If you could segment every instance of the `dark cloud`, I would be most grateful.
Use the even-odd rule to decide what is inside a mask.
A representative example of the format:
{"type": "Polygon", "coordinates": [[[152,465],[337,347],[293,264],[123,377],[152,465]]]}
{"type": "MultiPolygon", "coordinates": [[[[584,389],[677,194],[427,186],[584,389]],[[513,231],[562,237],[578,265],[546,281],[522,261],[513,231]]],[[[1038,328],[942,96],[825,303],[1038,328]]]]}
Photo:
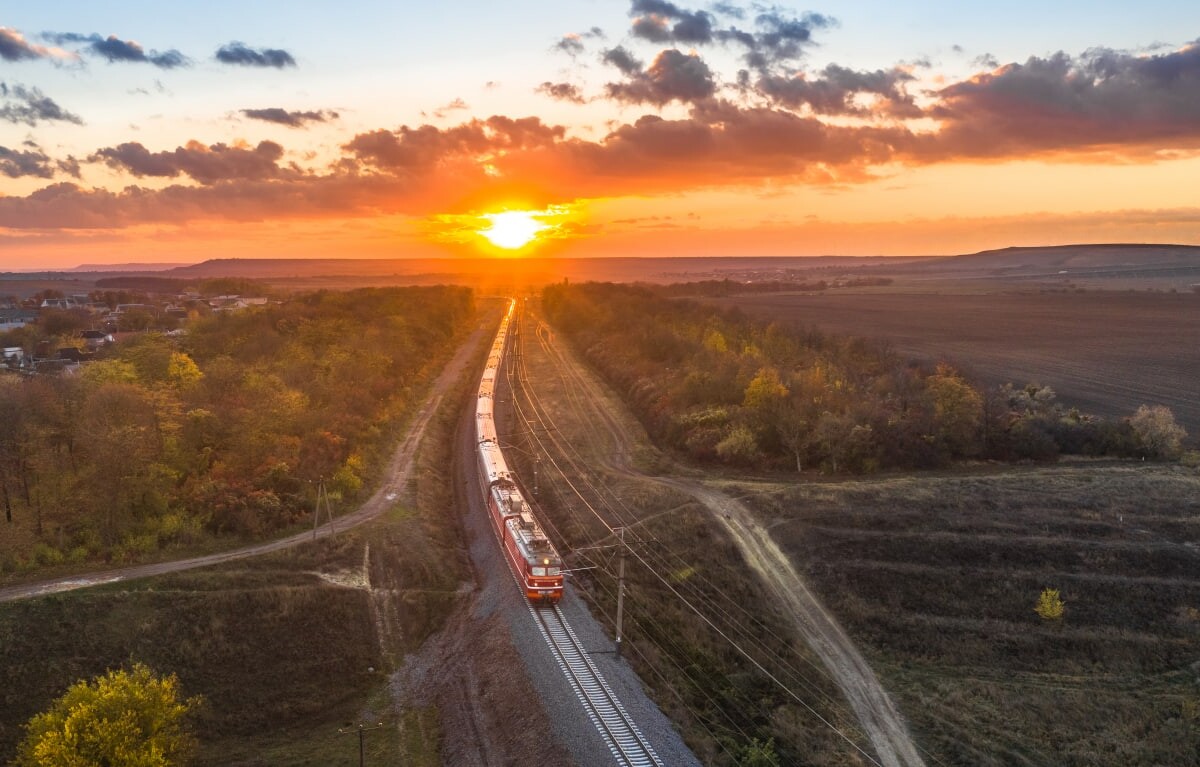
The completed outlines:
{"type": "Polygon", "coordinates": [[[53,161],[44,152],[37,148],[22,150],[15,150],[0,145],[0,173],[11,178],[17,178],[28,176],[43,178],[49,178],[53,177],[56,167],[53,161]]]}
{"type": "Polygon", "coordinates": [[[966,156],[1012,156],[1041,151],[1077,151],[1086,147],[1126,153],[1136,146],[1148,151],[1164,148],[1200,148],[1200,39],[1174,52],[1148,56],[1101,48],[1091,49],[1076,58],[1061,52],[1045,58],[1033,57],[1021,64],[1013,63],[946,87],[937,93],[940,101],[928,114],[943,123],[936,140],[925,141],[926,151],[935,154],[950,153],[966,156]]]}
{"type": "Polygon", "coordinates": [[[622,45],[603,51],[601,57],[602,61],[615,67],[624,74],[632,77],[641,73],[644,64],[622,45]]]}
{"type": "Polygon", "coordinates": [[[493,115],[486,120],[473,120],[451,128],[441,129],[426,124],[413,129],[404,125],[396,131],[379,130],[358,135],[344,146],[359,162],[372,168],[396,172],[430,168],[448,160],[479,157],[499,150],[512,151],[548,147],[563,139],[566,130],[560,126],[548,126],[535,117],[517,119],[493,115]]]}
{"type": "Polygon", "coordinates": [[[566,82],[556,83],[545,81],[535,89],[536,92],[543,93],[554,99],[564,101],[580,104],[585,102],[577,86],[566,82]]]}
{"type": "Polygon", "coordinates": [[[0,121],[25,124],[34,127],[40,122],[50,122],[57,121],[84,124],[80,117],[65,110],[52,99],[46,96],[37,87],[28,87],[18,84],[10,85],[0,81],[0,98],[4,102],[0,109],[0,121]]]}
{"type": "Polygon", "coordinates": [[[920,117],[921,112],[904,89],[904,84],[915,80],[911,73],[899,68],[869,72],[852,70],[832,63],[824,68],[817,77],[808,77],[802,74],[788,77],[777,75],[763,75],[756,84],[757,90],[778,105],[796,109],[806,105],[818,114],[864,116],[874,114],[888,114],[899,117],[920,117]],[[878,97],[874,103],[861,104],[856,98],[864,94],[878,97]]]}
{"type": "Polygon", "coordinates": [[[718,16],[744,21],[746,13],[741,9],[728,3],[718,3],[712,7],[713,12],[688,10],[668,0],[631,0],[629,14],[632,18],[631,32],[634,37],[656,43],[679,43],[698,46],[718,43],[742,48],[747,65],[763,74],[780,65],[785,65],[799,60],[813,41],[813,31],[834,26],[836,22],[832,17],[815,13],[804,13],[797,17],[780,8],[759,6],[751,30],[719,24],[718,16]]]}
{"type": "Polygon", "coordinates": [[[291,111],[280,108],[263,108],[259,109],[244,109],[239,111],[247,118],[279,124],[294,128],[304,127],[306,123],[327,121],[337,119],[340,115],[335,111],[324,110],[316,111],[291,111]]]}
{"type": "Polygon", "coordinates": [[[280,68],[297,66],[296,62],[292,55],[285,50],[277,49],[257,49],[251,48],[240,42],[235,41],[221,47],[215,54],[216,60],[227,64],[247,66],[280,68]]]}
{"type": "Polygon", "coordinates": [[[280,177],[290,172],[280,167],[278,163],[283,154],[283,148],[275,142],[263,141],[255,147],[225,145],[220,143],[208,146],[193,141],[170,152],[150,152],[141,143],[131,142],[99,150],[88,159],[93,162],[103,162],[116,169],[123,170],[137,177],[175,177],[184,174],[203,184],[209,185],[230,179],[247,180],[260,180],[280,177]]]}
{"type": "Polygon", "coordinates": [[[664,0],[632,0],[630,13],[634,18],[632,29],[634,35],[653,42],[674,42],[690,44],[702,44],[711,43],[714,38],[714,17],[705,11],[689,11],[664,0]]]}
{"type": "Polygon", "coordinates": [[[90,53],[103,57],[110,63],[115,62],[148,63],[164,69],[171,69],[190,65],[191,61],[179,51],[173,49],[162,52],[152,50],[147,52],[138,42],[122,40],[114,35],[103,37],[97,34],[61,33],[45,32],[42,37],[57,44],[86,43],[86,50],[90,53]]]}
{"type": "Polygon", "coordinates": [[[0,26],[0,58],[9,61],[13,61],[41,59],[62,59],[75,58],[73,55],[61,50],[35,45],[27,41],[21,32],[13,28],[0,26]]]}
{"type": "Polygon", "coordinates": [[[686,54],[674,49],[668,49],[661,52],[644,72],[639,72],[630,76],[627,82],[606,84],[606,93],[610,98],[627,103],[648,103],[661,106],[671,101],[691,102],[712,97],[716,89],[713,73],[698,55],[686,54]]]}

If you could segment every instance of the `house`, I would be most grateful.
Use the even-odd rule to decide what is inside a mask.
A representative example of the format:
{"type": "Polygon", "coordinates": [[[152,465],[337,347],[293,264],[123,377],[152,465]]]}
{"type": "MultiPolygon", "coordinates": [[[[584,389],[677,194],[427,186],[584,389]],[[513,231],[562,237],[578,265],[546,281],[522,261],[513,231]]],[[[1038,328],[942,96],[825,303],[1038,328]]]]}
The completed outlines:
{"type": "Polygon", "coordinates": [[[25,355],[22,347],[16,347],[4,347],[0,352],[0,361],[6,366],[10,368],[20,368],[25,366],[25,355]]]}
{"type": "Polygon", "coordinates": [[[73,298],[44,298],[39,305],[39,309],[57,309],[66,310],[74,308],[78,305],[73,298]]]}
{"type": "Polygon", "coordinates": [[[93,330],[81,330],[80,337],[84,340],[86,347],[90,350],[95,350],[116,342],[114,338],[111,334],[101,330],[93,330]]]}
{"type": "Polygon", "coordinates": [[[19,308],[4,308],[0,310],[0,332],[16,329],[36,322],[38,316],[37,312],[32,310],[19,308]]]}

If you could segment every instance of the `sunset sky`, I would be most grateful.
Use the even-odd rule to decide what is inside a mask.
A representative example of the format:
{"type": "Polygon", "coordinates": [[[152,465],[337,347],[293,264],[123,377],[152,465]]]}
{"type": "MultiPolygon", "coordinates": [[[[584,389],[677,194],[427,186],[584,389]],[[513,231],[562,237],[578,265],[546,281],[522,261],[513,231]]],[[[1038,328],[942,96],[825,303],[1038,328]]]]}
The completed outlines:
{"type": "Polygon", "coordinates": [[[83,263],[193,262],[216,257],[447,257],[530,253],[549,256],[890,255],[961,253],[1002,246],[1088,242],[1200,243],[1200,5],[1176,1],[1035,3],[851,2],[822,5],[581,0],[484,2],[245,2],[165,3],[159,2],[26,2],[0,8],[0,269],[67,268],[83,263]],[[531,245],[509,252],[479,235],[507,211],[532,211],[531,245]]]}

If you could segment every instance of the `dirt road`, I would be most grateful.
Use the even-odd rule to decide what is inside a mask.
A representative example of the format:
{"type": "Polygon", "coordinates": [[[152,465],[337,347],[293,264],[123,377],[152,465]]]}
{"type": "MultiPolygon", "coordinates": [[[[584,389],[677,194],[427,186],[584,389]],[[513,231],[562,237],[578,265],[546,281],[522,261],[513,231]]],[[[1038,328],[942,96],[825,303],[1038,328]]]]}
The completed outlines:
{"type": "Polygon", "coordinates": [[[429,397],[414,415],[402,440],[395,450],[383,475],[384,479],[377,491],[355,511],[317,528],[280,539],[233,550],[203,556],[94,572],[7,587],[0,590],[0,603],[105,584],[176,572],[244,559],[289,548],[357,526],[377,517],[405,494],[415,455],[429,421],[436,411],[444,393],[462,373],[487,335],[482,328],[476,328],[431,385],[429,397]]]}
{"type": "Polygon", "coordinates": [[[627,430],[613,414],[612,398],[592,376],[585,374],[569,352],[556,342],[551,328],[539,322],[537,332],[541,347],[550,356],[558,374],[571,379],[569,389],[578,395],[572,399],[577,408],[586,408],[593,424],[604,426],[596,431],[612,440],[606,455],[599,458],[609,471],[669,486],[690,496],[707,508],[729,533],[745,559],[786,610],[799,636],[813,649],[843,693],[871,742],[878,763],[890,767],[913,767],[924,764],[904,722],[869,665],[834,618],[810,590],[793,565],[771,537],[769,532],[743,504],[702,481],[679,477],[650,476],[635,470],[631,464],[633,449],[627,430]]]}

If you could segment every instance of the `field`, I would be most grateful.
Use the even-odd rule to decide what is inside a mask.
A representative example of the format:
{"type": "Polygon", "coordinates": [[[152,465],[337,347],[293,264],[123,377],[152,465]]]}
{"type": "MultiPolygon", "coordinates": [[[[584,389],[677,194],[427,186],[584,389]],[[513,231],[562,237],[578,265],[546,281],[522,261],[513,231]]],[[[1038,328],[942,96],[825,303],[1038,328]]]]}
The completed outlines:
{"type": "Polygon", "coordinates": [[[741,484],[745,499],[766,517],[777,540],[868,655],[910,721],[918,741],[944,763],[969,765],[1190,765],[1200,756],[1200,500],[1200,478],[1192,468],[1085,464],[833,483],[741,484]],[[1042,588],[1058,588],[1067,607],[1062,622],[1044,621],[1033,610],[1042,588]]]}
{"type": "Polygon", "coordinates": [[[1200,370],[1200,295],[1138,292],[913,293],[910,288],[865,292],[828,291],[817,295],[756,295],[713,300],[714,305],[739,308],[752,316],[817,327],[828,333],[882,339],[905,357],[949,361],[986,384],[1035,382],[1053,387],[1063,405],[1110,418],[1130,415],[1142,404],[1166,404],[1191,434],[1200,434],[1200,399],[1196,373],[1200,370]]]}

